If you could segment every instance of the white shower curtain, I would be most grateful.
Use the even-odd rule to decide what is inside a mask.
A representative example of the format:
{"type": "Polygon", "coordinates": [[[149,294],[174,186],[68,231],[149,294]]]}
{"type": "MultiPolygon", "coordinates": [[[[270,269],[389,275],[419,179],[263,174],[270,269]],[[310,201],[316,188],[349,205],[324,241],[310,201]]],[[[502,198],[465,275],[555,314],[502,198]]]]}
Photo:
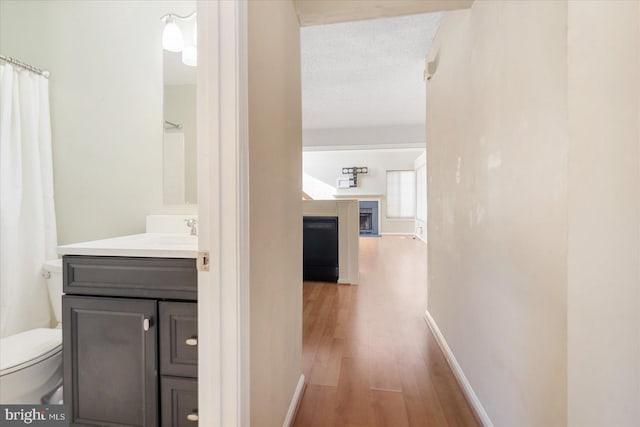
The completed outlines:
{"type": "Polygon", "coordinates": [[[0,64],[0,338],[37,327],[49,327],[51,323],[51,313],[46,284],[42,274],[42,265],[45,260],[56,258],[55,248],[57,243],[54,203],[51,134],[49,107],[48,80],[40,75],[19,69],[7,64],[0,64]]]}

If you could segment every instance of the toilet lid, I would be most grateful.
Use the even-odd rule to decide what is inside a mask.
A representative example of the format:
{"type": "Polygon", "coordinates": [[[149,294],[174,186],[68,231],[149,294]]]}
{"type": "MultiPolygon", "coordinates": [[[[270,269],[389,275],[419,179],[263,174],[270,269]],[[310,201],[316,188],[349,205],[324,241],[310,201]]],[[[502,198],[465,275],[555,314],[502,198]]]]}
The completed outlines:
{"type": "Polygon", "coordinates": [[[62,344],[62,329],[38,328],[13,335],[0,339],[0,375],[4,375],[34,364],[60,351],[62,344]]]}
{"type": "Polygon", "coordinates": [[[61,273],[62,269],[62,259],[54,259],[52,260],[48,260],[43,263],[43,268],[48,271],[54,273],[61,273]]]}

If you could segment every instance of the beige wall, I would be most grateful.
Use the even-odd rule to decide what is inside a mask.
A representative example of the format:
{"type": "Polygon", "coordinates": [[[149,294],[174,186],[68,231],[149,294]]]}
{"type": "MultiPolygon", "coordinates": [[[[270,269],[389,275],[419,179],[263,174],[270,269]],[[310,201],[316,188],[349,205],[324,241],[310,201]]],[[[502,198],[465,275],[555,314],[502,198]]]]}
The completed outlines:
{"type": "Polygon", "coordinates": [[[640,82],[640,3],[617,1],[567,2],[482,2],[475,2],[471,10],[449,14],[443,22],[432,55],[439,65],[428,89],[429,308],[495,426],[517,426],[628,427],[640,425],[640,82]]]}
{"type": "Polygon", "coordinates": [[[476,1],[470,10],[450,12],[444,18],[432,50],[438,61],[438,69],[427,85],[428,239],[429,248],[428,271],[429,300],[428,308],[495,426],[544,427],[563,426],[566,422],[567,207],[567,4],[563,2],[517,1],[476,1]]]}
{"type": "Polygon", "coordinates": [[[568,425],[572,427],[640,426],[640,175],[639,92],[640,88],[639,41],[639,2],[590,1],[569,3],[568,23],[569,31],[569,112],[570,148],[569,171],[568,354],[568,425]]]}
{"type": "Polygon", "coordinates": [[[161,15],[168,12],[185,13],[187,8],[179,1],[143,1],[109,2],[2,0],[0,4],[0,51],[50,71],[50,92],[56,209],[59,240],[61,244],[140,232],[144,232],[145,214],[164,211],[162,203],[162,82],[161,15]]]}
{"type": "Polygon", "coordinates": [[[263,427],[281,427],[301,373],[302,324],[302,153],[299,29],[292,3],[277,1],[252,1],[248,3],[249,115],[250,185],[250,295],[251,363],[250,368],[252,425],[263,427]]]}

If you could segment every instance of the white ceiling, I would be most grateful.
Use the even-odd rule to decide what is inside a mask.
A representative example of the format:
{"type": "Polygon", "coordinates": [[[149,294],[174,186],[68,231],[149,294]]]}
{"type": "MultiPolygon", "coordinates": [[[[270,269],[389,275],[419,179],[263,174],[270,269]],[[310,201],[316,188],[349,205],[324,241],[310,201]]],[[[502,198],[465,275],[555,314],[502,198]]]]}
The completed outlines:
{"type": "Polygon", "coordinates": [[[425,59],[438,28],[443,13],[431,13],[389,18],[305,27],[301,29],[302,101],[303,129],[314,129],[405,125],[425,123],[425,83],[423,79],[425,59]]]}

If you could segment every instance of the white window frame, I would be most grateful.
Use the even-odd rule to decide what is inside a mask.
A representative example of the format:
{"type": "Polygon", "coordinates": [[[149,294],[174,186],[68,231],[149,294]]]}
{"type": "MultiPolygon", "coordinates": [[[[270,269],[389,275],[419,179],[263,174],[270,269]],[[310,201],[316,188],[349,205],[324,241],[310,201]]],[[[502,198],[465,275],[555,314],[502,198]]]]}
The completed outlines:
{"type": "Polygon", "coordinates": [[[422,164],[415,169],[416,177],[416,206],[415,204],[416,211],[415,216],[416,220],[426,223],[427,217],[427,194],[426,189],[427,185],[426,172],[426,164],[422,164]],[[423,188],[419,188],[420,177],[423,177],[424,183],[423,188]],[[420,203],[418,203],[421,198],[422,200],[422,209],[420,209],[420,203]]]}
{"type": "Polygon", "coordinates": [[[415,220],[416,214],[416,177],[415,170],[410,169],[408,170],[386,170],[385,179],[385,217],[390,220],[415,220]],[[409,173],[413,175],[413,194],[411,198],[413,202],[413,213],[409,216],[393,216],[389,214],[389,206],[390,202],[389,193],[389,173],[409,173]]]}

